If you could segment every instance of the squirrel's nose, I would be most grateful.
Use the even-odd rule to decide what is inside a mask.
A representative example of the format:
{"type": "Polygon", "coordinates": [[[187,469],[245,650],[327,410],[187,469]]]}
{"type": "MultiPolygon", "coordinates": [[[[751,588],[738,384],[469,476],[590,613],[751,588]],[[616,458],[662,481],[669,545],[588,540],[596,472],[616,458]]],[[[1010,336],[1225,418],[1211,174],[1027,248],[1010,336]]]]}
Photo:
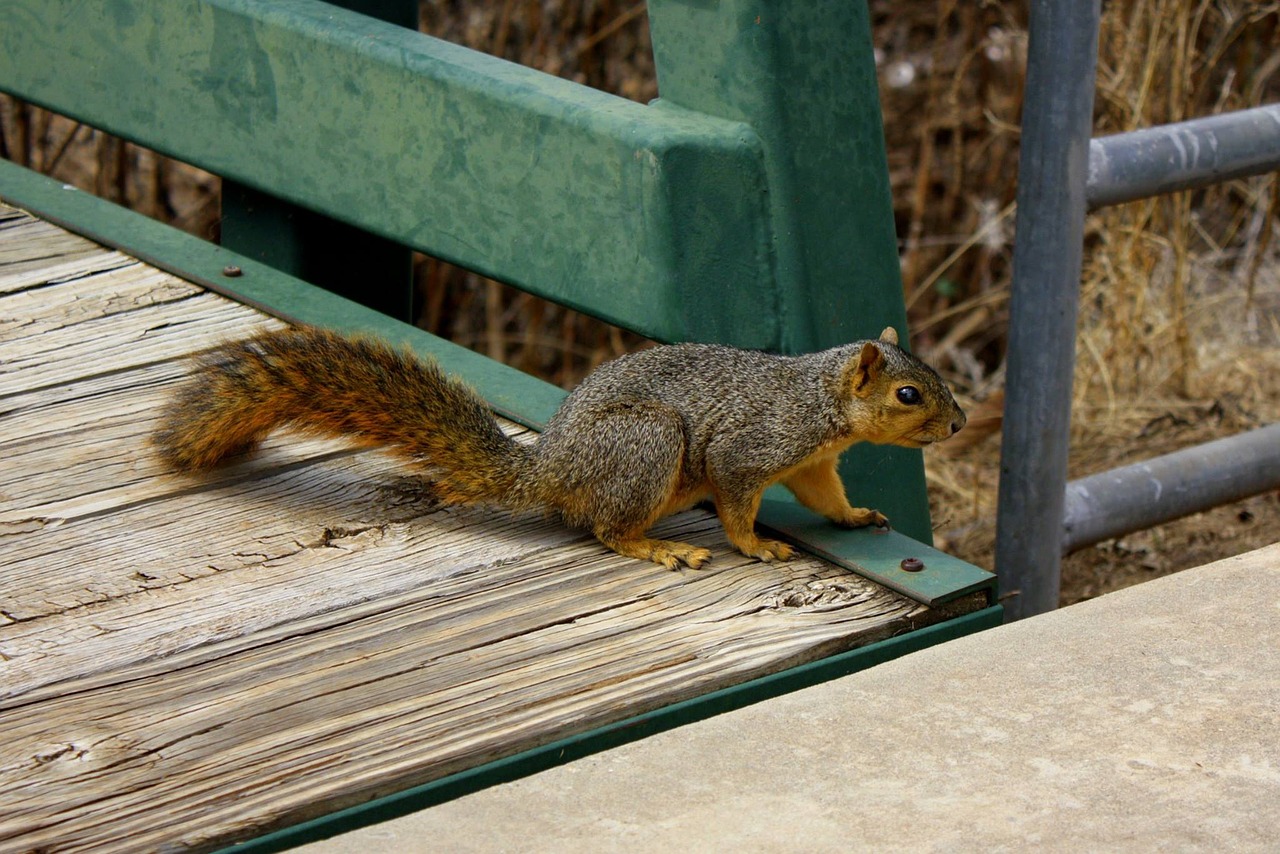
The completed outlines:
{"type": "Polygon", "coordinates": [[[951,436],[958,432],[962,429],[965,423],[963,419],[952,421],[951,426],[951,436]]]}

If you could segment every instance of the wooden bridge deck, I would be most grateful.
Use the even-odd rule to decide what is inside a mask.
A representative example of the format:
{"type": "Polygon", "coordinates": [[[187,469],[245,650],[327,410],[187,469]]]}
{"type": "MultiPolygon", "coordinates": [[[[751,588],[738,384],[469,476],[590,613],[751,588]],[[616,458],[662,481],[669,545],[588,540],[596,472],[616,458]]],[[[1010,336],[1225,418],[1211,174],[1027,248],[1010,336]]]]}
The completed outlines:
{"type": "Polygon", "coordinates": [[[934,611],[813,557],[770,566],[730,553],[713,516],[699,509],[671,519],[665,530],[715,550],[705,570],[676,572],[612,555],[587,536],[540,518],[437,506],[429,490],[382,453],[280,435],[254,457],[200,480],[164,473],[147,442],[158,405],[186,370],[186,356],[216,343],[282,322],[5,206],[0,208],[0,734],[0,850],[129,850],[213,848],[770,672],[979,608],[977,597],[934,611]]]}

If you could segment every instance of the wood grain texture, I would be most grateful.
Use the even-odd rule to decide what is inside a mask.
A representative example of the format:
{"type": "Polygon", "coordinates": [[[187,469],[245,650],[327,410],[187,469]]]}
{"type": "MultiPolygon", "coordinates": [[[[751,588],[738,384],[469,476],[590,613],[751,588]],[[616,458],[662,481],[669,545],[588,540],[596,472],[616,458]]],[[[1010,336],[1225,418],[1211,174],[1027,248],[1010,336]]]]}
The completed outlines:
{"type": "Polygon", "coordinates": [[[280,322],[0,206],[0,608],[0,851],[209,849],[783,668],[948,618],[813,557],[767,565],[730,552],[714,515],[698,509],[664,521],[659,532],[713,549],[708,569],[678,572],[620,557],[554,519],[438,505],[429,484],[384,453],[281,433],[254,455],[199,479],[163,471],[148,442],[158,407],[187,370],[186,356],[226,339],[280,326],[280,322]]]}
{"type": "Polygon", "coordinates": [[[83,275],[85,271],[117,264],[138,262],[50,224],[5,207],[8,212],[0,216],[0,293],[4,293],[73,276],[83,275]]]}

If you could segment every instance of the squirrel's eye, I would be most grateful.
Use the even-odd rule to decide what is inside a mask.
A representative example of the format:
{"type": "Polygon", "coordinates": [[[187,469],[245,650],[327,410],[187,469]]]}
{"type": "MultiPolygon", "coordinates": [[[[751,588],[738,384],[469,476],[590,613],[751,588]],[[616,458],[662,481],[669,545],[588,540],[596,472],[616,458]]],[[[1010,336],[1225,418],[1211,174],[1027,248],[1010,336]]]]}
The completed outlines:
{"type": "Polygon", "coordinates": [[[896,397],[902,404],[912,406],[922,403],[922,397],[920,392],[916,387],[908,385],[898,388],[896,392],[896,397]]]}

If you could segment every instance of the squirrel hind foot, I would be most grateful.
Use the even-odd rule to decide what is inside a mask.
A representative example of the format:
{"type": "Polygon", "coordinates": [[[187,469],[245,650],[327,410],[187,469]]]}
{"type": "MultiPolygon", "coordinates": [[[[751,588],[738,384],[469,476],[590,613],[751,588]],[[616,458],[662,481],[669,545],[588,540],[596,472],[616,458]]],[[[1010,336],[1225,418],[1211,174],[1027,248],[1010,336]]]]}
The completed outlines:
{"type": "Polygon", "coordinates": [[[774,540],[759,538],[753,538],[753,542],[748,543],[734,544],[744,555],[764,561],[789,561],[796,553],[790,545],[774,540]]]}
{"type": "Polygon", "coordinates": [[[675,541],[666,541],[644,537],[626,538],[598,537],[604,545],[621,555],[655,562],[671,570],[686,566],[692,569],[697,569],[711,559],[712,553],[707,549],[675,541]]]}

